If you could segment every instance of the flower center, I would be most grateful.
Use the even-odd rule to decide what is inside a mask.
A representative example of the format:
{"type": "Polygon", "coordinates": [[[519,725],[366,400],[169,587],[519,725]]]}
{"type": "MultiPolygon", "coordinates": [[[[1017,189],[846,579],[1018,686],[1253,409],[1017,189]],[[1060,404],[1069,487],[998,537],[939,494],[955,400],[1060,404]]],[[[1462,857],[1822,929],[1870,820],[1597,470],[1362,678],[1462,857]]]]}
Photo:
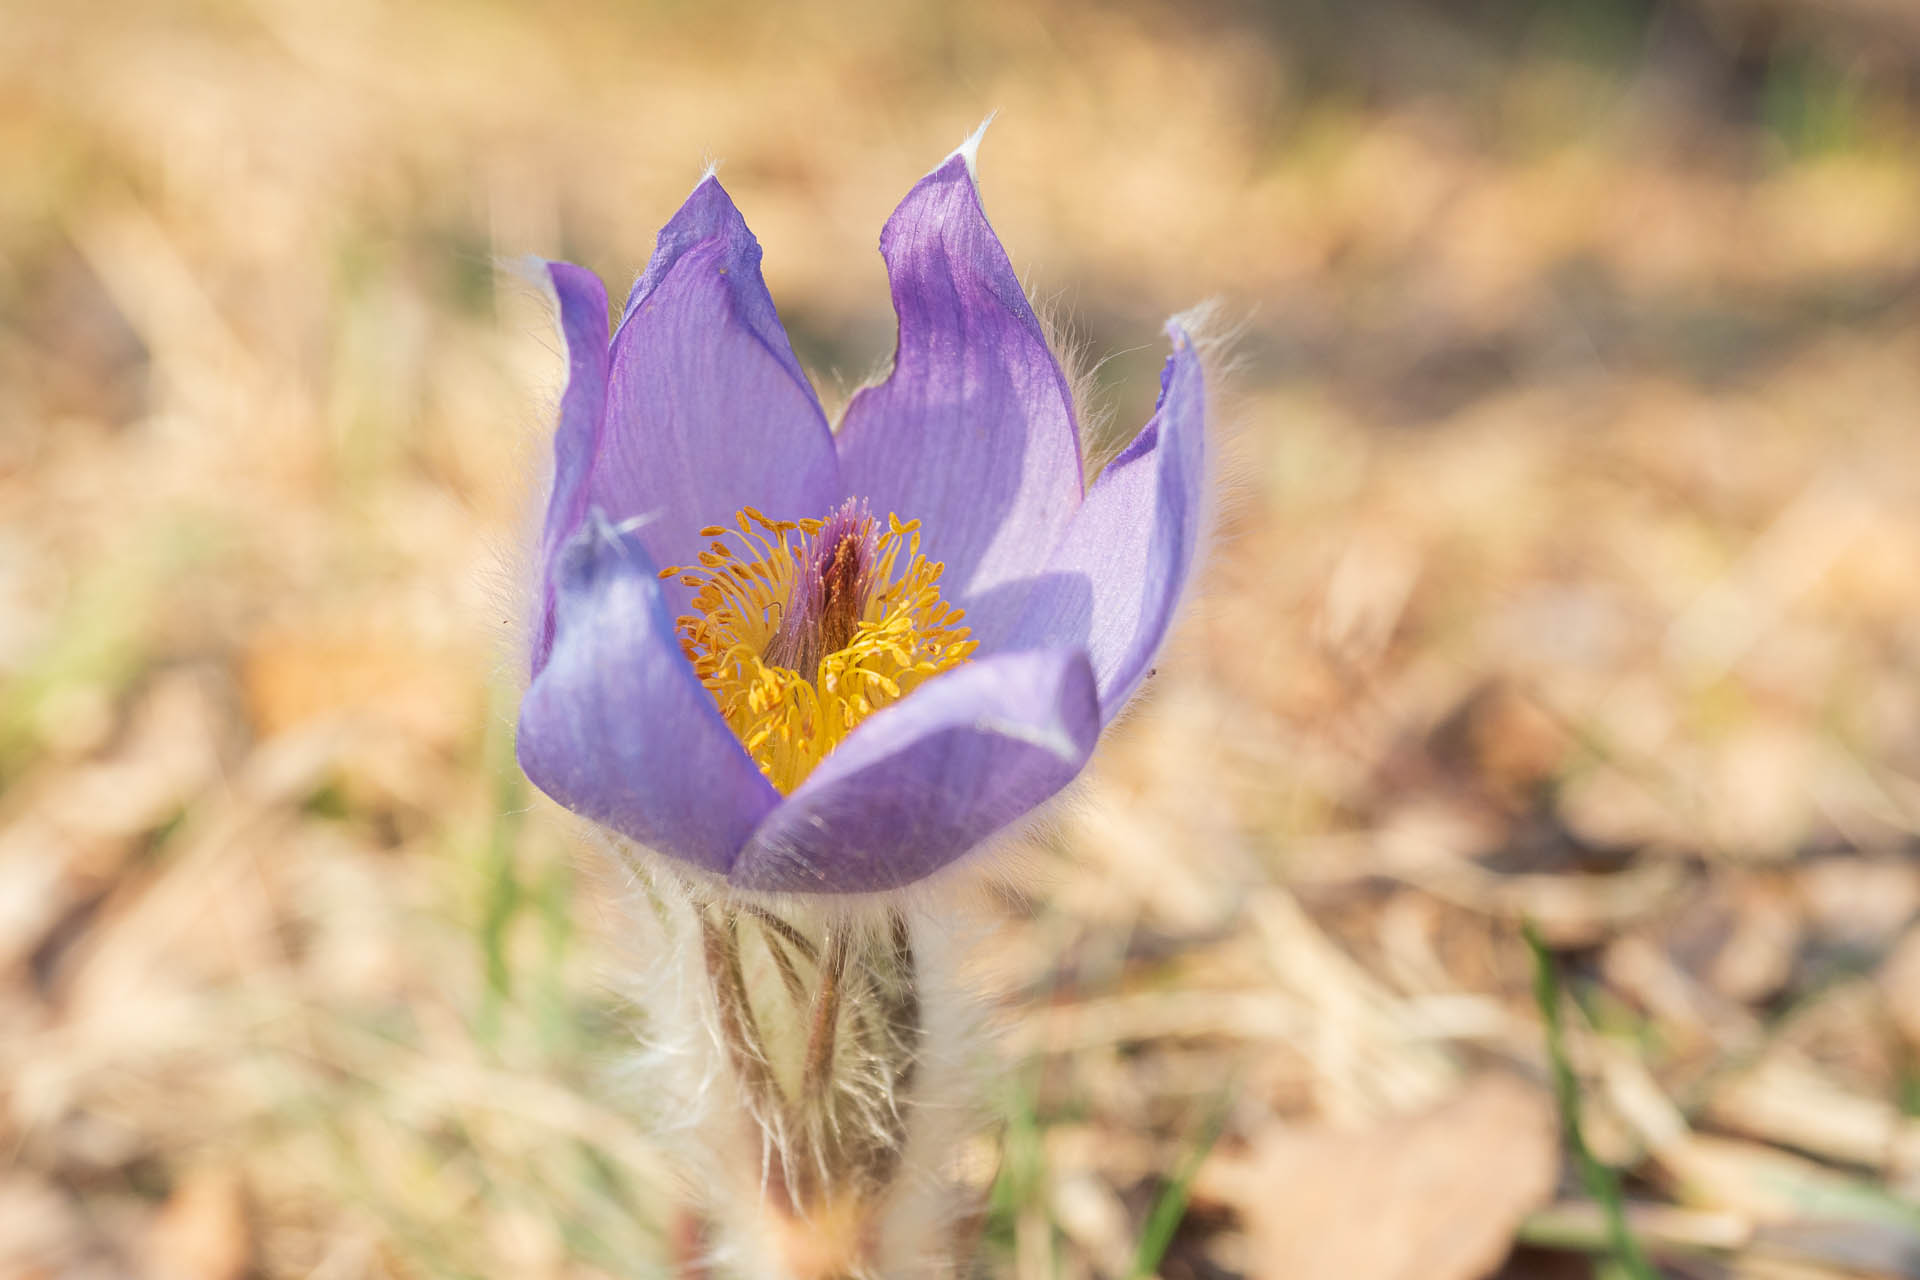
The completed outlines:
{"type": "Polygon", "coordinates": [[[788,794],[867,716],[904,696],[924,680],[966,662],[976,646],[963,622],[964,611],[942,601],[938,585],[945,566],[919,554],[919,523],[888,515],[885,528],[851,500],[824,519],[771,520],[749,505],[736,515],[737,530],[713,525],[699,532],[711,541],[694,566],[674,566],[660,572],[694,589],[692,612],[676,619],[683,649],[726,720],[774,787],[788,794]]]}

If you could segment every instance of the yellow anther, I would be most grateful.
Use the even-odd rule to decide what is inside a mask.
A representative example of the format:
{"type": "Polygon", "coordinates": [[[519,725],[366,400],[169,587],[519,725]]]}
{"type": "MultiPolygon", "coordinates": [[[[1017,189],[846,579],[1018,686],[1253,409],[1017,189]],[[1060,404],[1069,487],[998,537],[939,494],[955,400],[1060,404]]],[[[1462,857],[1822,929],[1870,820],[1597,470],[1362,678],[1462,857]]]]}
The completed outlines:
{"type": "Polygon", "coordinates": [[[718,525],[701,530],[701,537],[731,535],[740,551],[717,543],[699,557],[702,568],[678,567],[666,572],[694,589],[690,612],[677,620],[683,648],[728,723],[777,790],[790,793],[865,717],[905,696],[926,679],[966,662],[975,649],[961,609],[945,604],[938,589],[944,566],[919,556],[918,523],[889,514],[884,527],[849,507],[832,517],[774,521],[749,505],[736,514],[737,534],[718,525]],[[802,671],[775,659],[813,668],[802,671]]]}

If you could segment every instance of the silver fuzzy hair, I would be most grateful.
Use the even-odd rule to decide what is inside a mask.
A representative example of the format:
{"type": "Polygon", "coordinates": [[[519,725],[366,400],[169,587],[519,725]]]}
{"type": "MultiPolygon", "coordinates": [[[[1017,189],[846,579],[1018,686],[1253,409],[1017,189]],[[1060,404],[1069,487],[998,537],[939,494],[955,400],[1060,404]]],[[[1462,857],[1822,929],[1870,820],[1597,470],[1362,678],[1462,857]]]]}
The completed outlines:
{"type": "Polygon", "coordinates": [[[523,693],[528,682],[533,640],[541,609],[541,536],[554,478],[553,437],[569,363],[559,326],[557,302],[544,265],[537,257],[499,259],[494,268],[501,289],[542,298],[554,318],[545,338],[561,378],[540,395],[537,413],[530,404],[522,416],[514,447],[515,461],[521,473],[534,478],[524,493],[512,528],[491,545],[493,568],[483,584],[490,608],[486,623],[495,638],[495,677],[501,687],[523,693]]]}
{"type": "Polygon", "coordinates": [[[622,995],[644,1014],[639,1052],[625,1069],[630,1093],[678,1162],[692,1202],[713,1229],[699,1264],[721,1274],[785,1280],[847,1280],[957,1276],[971,1247],[974,1189],[961,1188],[956,1158],[983,1120],[978,1088],[991,1056],[977,1018],[978,1003],[959,970],[967,948],[951,895],[935,917],[910,897],[831,899],[742,894],[703,877],[685,875],[619,837],[589,826],[606,870],[616,869],[622,995]]]}

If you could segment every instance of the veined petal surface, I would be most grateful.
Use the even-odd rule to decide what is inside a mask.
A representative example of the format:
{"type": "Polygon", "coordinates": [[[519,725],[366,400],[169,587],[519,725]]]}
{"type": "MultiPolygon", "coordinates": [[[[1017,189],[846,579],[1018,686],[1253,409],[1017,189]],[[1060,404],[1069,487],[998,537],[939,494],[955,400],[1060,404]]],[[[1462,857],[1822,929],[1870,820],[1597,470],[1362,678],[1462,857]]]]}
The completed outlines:
{"type": "MultiPolygon", "coordinates": [[[[811,385],[799,365],[760,274],[761,249],[716,178],[707,177],[662,231],[654,257],[633,292],[612,343],[604,424],[587,500],[615,521],[644,517],[640,536],[653,558],[662,565],[691,561],[702,544],[698,529],[727,522],[745,505],[787,518],[823,513],[840,500],[841,488],[832,434],[811,385]]],[[[665,593],[676,608],[684,604],[684,589],[670,582],[665,593]]]]}
{"type": "MultiPolygon", "coordinates": [[[[981,204],[967,158],[958,152],[914,187],[886,224],[881,240],[898,321],[898,342],[891,376],[853,397],[837,440],[847,493],[867,499],[874,508],[922,520],[927,552],[946,563],[948,591],[970,613],[992,588],[1035,573],[1079,505],[1083,490],[1080,455],[1068,385],[981,204]]],[[[975,624],[990,630],[998,621],[982,614],[975,624]]]]}
{"type": "Polygon", "coordinates": [[[760,826],[741,853],[729,879],[739,887],[767,891],[853,893],[888,889],[917,880],[943,867],[1058,792],[1081,770],[1096,743],[1101,725],[1093,676],[1083,653],[1061,650],[1007,654],[980,660],[939,677],[864,723],[760,826]]]}
{"type": "Polygon", "coordinates": [[[780,800],[724,721],[682,653],[655,567],[634,531],[618,531],[592,510],[558,557],[556,627],[551,653],[522,701],[517,742],[518,758],[529,779],[563,806],[669,855],[724,876],[747,838],[780,800]]]}
{"type": "Polygon", "coordinates": [[[1206,487],[1205,432],[1206,395],[1202,367],[1190,336],[1176,321],[1166,328],[1174,349],[1164,368],[1156,413],[1129,446],[1102,471],[1029,598],[1026,611],[1007,642],[1010,646],[1084,644],[1097,677],[1103,720],[1110,720],[1137,689],[1169,628],[1175,608],[1190,576],[1200,539],[1206,487]]]}

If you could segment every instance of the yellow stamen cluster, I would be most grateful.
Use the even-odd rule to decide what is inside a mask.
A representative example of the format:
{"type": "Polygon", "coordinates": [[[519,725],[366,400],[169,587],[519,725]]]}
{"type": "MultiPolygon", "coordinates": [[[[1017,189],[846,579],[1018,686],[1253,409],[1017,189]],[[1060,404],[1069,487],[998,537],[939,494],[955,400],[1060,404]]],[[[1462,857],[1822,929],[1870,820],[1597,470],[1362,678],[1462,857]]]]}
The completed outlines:
{"type": "Polygon", "coordinates": [[[693,588],[692,613],[676,619],[684,650],[727,721],[775,788],[789,794],[865,717],[903,697],[923,681],[965,662],[976,646],[963,624],[964,611],[943,602],[938,587],[945,566],[919,554],[919,523],[889,515],[883,531],[870,516],[842,514],[830,520],[772,520],[748,506],[736,515],[737,530],[715,525],[699,531],[710,543],[695,566],[675,566],[660,573],[693,588]],[[813,670],[781,665],[780,657],[813,670]]]}

